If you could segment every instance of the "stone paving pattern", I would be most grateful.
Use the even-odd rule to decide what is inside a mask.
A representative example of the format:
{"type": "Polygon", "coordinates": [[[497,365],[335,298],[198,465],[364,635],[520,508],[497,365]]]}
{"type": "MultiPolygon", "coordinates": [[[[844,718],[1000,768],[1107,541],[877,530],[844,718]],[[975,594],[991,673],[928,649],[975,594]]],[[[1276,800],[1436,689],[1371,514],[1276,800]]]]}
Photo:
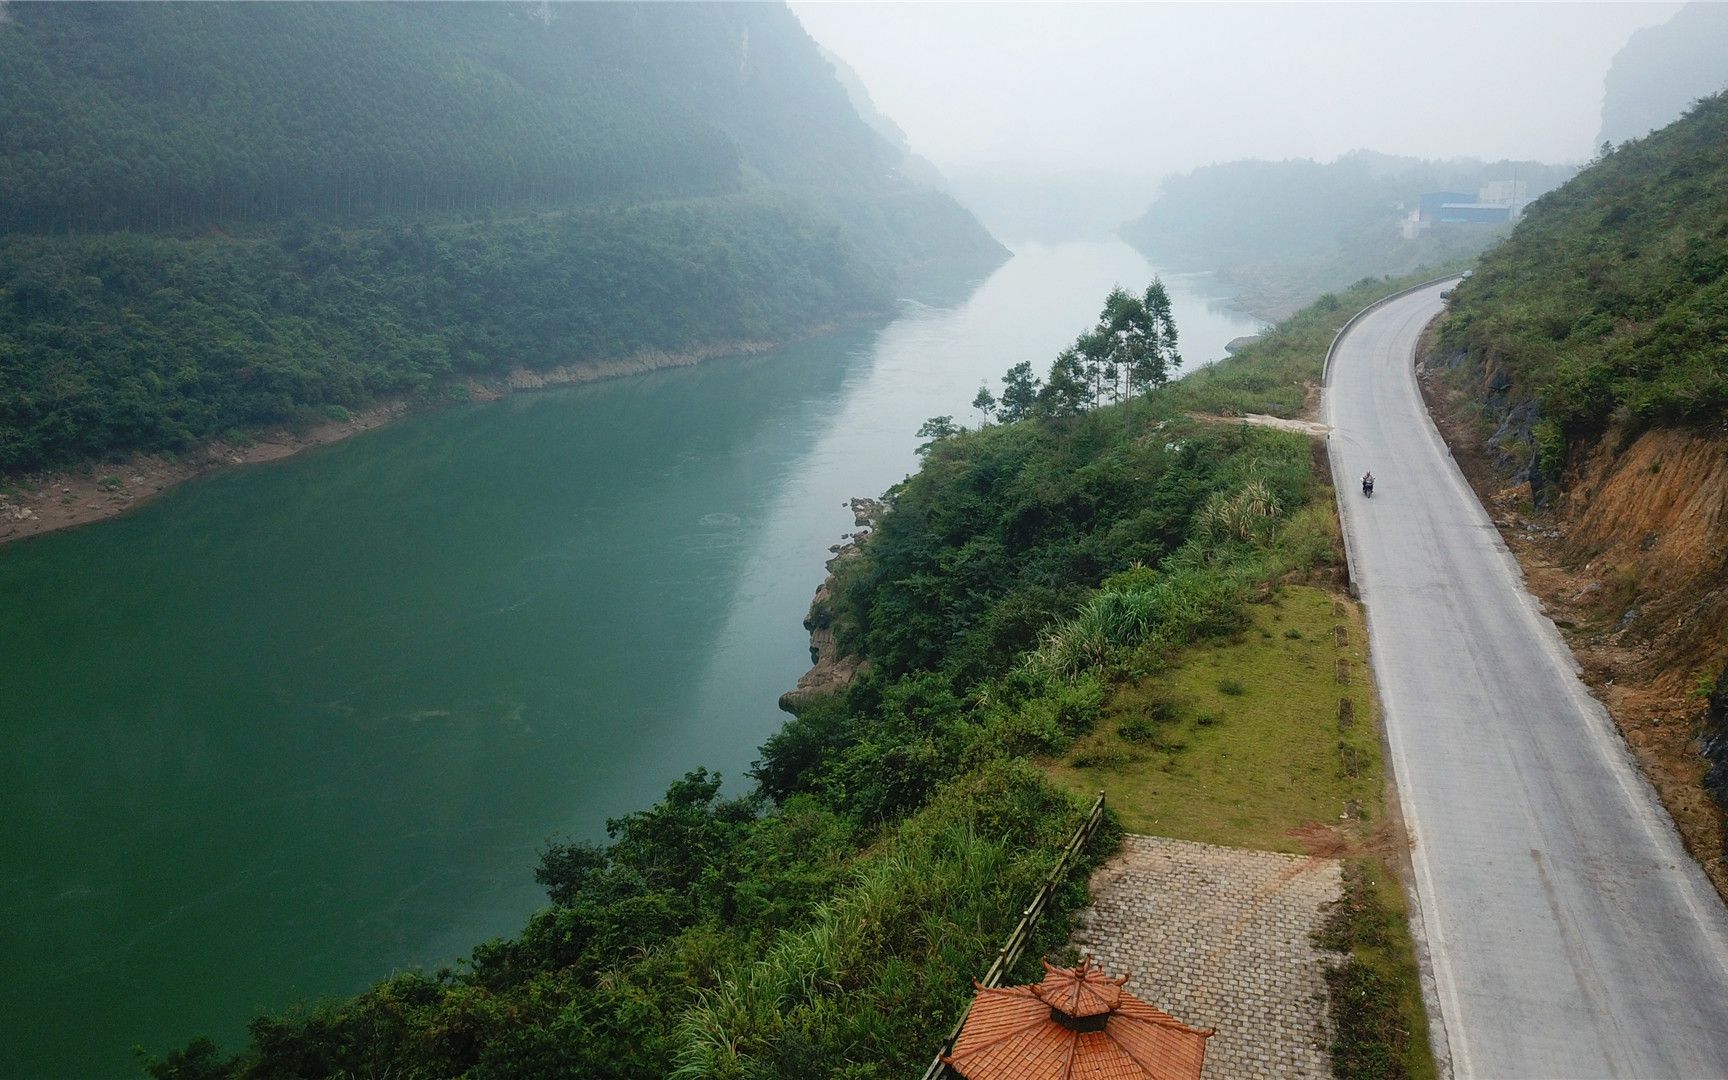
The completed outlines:
{"type": "Polygon", "coordinates": [[[1326,905],[1341,895],[1338,861],[1227,848],[1148,836],[1128,835],[1122,853],[1100,868],[1092,878],[1093,906],[1083,912],[1073,942],[1084,953],[1094,956],[1108,975],[1130,974],[1126,990],[1188,1024],[1218,1029],[1207,1046],[1204,1080],[1288,1080],[1331,1077],[1324,969],[1330,955],[1313,948],[1310,937],[1323,921],[1326,905]]]}

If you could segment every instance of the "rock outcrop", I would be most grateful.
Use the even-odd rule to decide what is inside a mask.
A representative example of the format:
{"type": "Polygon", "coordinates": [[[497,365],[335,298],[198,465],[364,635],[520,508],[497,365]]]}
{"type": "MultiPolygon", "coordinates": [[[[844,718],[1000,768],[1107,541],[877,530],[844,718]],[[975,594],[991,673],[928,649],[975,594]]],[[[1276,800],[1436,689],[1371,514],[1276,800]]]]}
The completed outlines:
{"type": "Polygon", "coordinates": [[[860,555],[862,545],[877,526],[886,507],[880,499],[854,498],[849,501],[857,530],[847,534],[843,541],[830,548],[833,556],[827,563],[828,576],[817,589],[803,624],[810,633],[812,666],[797,682],[795,687],[781,696],[778,707],[794,714],[810,700],[842,691],[859,675],[869,670],[869,659],[853,654],[843,654],[836,640],[830,607],[837,571],[841,564],[860,555]]]}

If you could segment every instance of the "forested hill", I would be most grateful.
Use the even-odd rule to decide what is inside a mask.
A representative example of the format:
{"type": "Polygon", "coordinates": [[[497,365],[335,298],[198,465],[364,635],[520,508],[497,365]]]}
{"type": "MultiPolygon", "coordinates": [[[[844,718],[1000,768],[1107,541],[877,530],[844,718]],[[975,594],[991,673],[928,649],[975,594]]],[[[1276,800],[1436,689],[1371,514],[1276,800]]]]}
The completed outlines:
{"type": "Polygon", "coordinates": [[[0,41],[0,213],[13,228],[157,227],[191,222],[537,205],[693,196],[740,191],[751,181],[858,188],[884,185],[901,155],[857,117],[831,70],[788,10],[778,5],[496,4],[9,4],[0,41]]]}
{"type": "Polygon", "coordinates": [[[1424,160],[1362,151],[1347,154],[1332,162],[1247,160],[1212,165],[1165,179],[1156,198],[1140,217],[1120,227],[1122,237],[1163,265],[1218,269],[1242,286],[1263,315],[1279,318],[1324,292],[1368,276],[1397,275],[1475,255],[1504,234],[1504,227],[1481,225],[1436,225],[1410,240],[1400,237],[1398,220],[1427,191],[1473,192],[1490,180],[1521,180],[1532,198],[1564,181],[1574,170],[1530,161],[1424,160]]]}
{"type": "Polygon", "coordinates": [[[178,450],[219,435],[343,414],[387,396],[439,396],[466,375],[779,341],[890,306],[907,271],[992,266],[1007,255],[981,225],[857,114],[834,70],[785,6],[762,4],[24,4],[0,2],[0,475],[133,451],[178,450]]]}

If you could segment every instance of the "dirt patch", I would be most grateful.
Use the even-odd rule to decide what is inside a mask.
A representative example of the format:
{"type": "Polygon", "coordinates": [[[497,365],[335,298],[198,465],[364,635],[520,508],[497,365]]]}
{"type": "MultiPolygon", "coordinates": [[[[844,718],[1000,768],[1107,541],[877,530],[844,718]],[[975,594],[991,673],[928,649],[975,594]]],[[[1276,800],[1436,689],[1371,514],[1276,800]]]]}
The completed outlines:
{"type": "Polygon", "coordinates": [[[1372,857],[1389,861],[1401,860],[1412,845],[1397,824],[1384,822],[1366,830],[1357,825],[1343,826],[1314,822],[1291,830],[1289,834],[1296,839],[1303,852],[1313,858],[1338,859],[1372,857]]]}
{"type": "Polygon", "coordinates": [[[1290,419],[1262,414],[1246,414],[1239,416],[1218,416],[1194,413],[1188,413],[1190,418],[1201,422],[1219,424],[1246,424],[1303,434],[1322,439],[1332,430],[1327,425],[1310,420],[1290,419]]]}
{"type": "Polygon", "coordinates": [[[1497,470],[1484,445],[1486,430],[1479,403],[1462,379],[1439,375],[1445,366],[1424,347],[1420,381],[1431,414],[1464,473],[1524,571],[1526,587],[1541,601],[1581,665],[1583,678],[1603,702],[1678,828],[1688,849],[1728,901],[1728,866],[1723,858],[1728,837],[1721,808],[1702,786],[1706,764],[1700,749],[1704,704],[1696,688],[1721,671],[1728,652],[1728,439],[1668,430],[1647,431],[1625,440],[1611,434],[1571,463],[1560,494],[1538,510],[1527,482],[1511,483],[1497,470]]]}

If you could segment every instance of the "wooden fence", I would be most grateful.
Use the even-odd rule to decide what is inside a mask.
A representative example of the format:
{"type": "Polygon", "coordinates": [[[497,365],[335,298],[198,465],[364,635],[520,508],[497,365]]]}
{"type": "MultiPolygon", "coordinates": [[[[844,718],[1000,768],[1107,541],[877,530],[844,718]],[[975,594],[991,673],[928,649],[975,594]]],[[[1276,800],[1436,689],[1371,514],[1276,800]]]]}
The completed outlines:
{"type": "MultiPolygon", "coordinates": [[[[1035,928],[1056,889],[1060,886],[1071,864],[1095,833],[1104,816],[1105,796],[1101,790],[1085,819],[1063,848],[1057,862],[1029,905],[1024,909],[1018,922],[979,983],[989,989],[998,986],[1021,958],[1035,928]]],[[[943,1055],[951,1051],[969,1013],[968,1005],[923,1076],[923,1080],[940,1080],[953,1075],[942,1060],[943,1055]]]]}

